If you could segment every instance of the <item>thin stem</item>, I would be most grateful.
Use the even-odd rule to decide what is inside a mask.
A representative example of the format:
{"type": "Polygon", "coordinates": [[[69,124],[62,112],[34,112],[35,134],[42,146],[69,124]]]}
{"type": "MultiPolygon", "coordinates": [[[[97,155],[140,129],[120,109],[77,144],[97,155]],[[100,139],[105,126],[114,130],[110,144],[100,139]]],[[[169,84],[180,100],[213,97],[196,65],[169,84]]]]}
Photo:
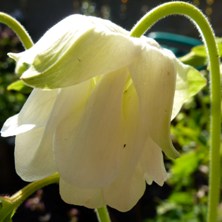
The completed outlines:
{"type": "Polygon", "coordinates": [[[98,208],[94,211],[96,211],[97,217],[99,221],[100,222],[111,222],[111,221],[107,207],[101,207],[103,208],[98,208]]]}
{"type": "Polygon", "coordinates": [[[192,20],[198,29],[201,35],[207,51],[209,60],[210,72],[210,86],[211,102],[210,135],[210,145],[209,168],[210,172],[209,181],[208,213],[207,222],[216,222],[217,220],[220,189],[220,144],[221,122],[221,116],[220,105],[221,101],[220,82],[219,57],[217,45],[215,40],[215,36],[213,31],[208,21],[201,11],[189,3],[178,1],[172,2],[163,4],[155,8],[146,14],[134,27],[131,32],[131,36],[138,37],[145,33],[151,26],[159,20],[167,16],[176,14],[185,16],[192,20]]]}
{"type": "Polygon", "coordinates": [[[9,15],[5,13],[1,12],[0,13],[0,22],[6,25],[14,31],[22,43],[25,49],[28,49],[33,46],[33,42],[31,38],[25,28],[15,19],[9,15]]]}
{"type": "Polygon", "coordinates": [[[16,208],[21,204],[31,195],[38,190],[46,186],[51,184],[58,183],[59,181],[59,175],[60,174],[56,173],[51,175],[50,176],[45,178],[38,181],[35,181],[27,185],[27,186],[20,190],[10,197],[10,201],[16,206],[16,208]]]}

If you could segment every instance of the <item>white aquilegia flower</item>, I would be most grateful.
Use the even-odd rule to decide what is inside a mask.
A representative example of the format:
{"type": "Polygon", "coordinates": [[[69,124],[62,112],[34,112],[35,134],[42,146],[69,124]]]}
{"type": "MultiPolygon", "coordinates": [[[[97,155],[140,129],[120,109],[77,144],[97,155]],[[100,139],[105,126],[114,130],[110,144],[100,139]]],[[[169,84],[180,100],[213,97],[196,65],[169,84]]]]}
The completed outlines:
{"type": "Polygon", "coordinates": [[[175,158],[178,154],[172,144],[170,137],[170,120],[178,111],[184,101],[203,86],[204,81],[194,69],[181,64],[171,52],[160,47],[154,40],[145,37],[135,38],[129,36],[129,32],[106,20],[79,15],[73,15],[66,18],[47,31],[45,35],[29,50],[16,54],[8,54],[17,62],[16,71],[24,82],[33,87],[34,89],[19,114],[8,119],[3,126],[1,133],[3,137],[16,135],[15,160],[16,170],[22,179],[29,181],[41,179],[55,172],[60,172],[60,190],[61,196],[66,202],[91,208],[96,208],[108,205],[121,211],[127,211],[135,205],[144,192],[146,183],[151,184],[153,181],[162,186],[168,175],[164,166],[162,150],[170,158],[175,158]],[[194,92],[187,85],[187,77],[190,72],[194,73],[203,84],[194,92]]]}

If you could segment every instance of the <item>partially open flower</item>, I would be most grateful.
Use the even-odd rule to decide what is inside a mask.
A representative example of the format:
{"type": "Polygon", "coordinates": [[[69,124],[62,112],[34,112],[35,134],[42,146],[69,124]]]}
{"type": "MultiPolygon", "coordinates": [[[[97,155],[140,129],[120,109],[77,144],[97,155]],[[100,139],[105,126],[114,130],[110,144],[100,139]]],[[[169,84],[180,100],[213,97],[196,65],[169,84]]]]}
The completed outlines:
{"type": "Polygon", "coordinates": [[[126,211],[132,208],[143,194],[145,189],[145,181],[150,184],[154,181],[162,186],[167,177],[164,165],[162,151],[170,158],[175,158],[177,153],[170,140],[170,120],[178,111],[184,101],[202,87],[204,83],[203,79],[196,73],[203,84],[194,92],[187,94],[186,76],[193,69],[180,63],[170,51],[163,49],[153,40],[145,37],[137,38],[130,37],[128,32],[120,27],[106,20],[78,15],[74,15],[66,18],[52,28],[30,49],[21,53],[9,55],[17,61],[16,71],[24,82],[33,87],[33,91],[19,114],[8,119],[1,130],[2,136],[16,135],[15,161],[17,173],[26,181],[38,180],[55,172],[60,172],[60,192],[62,197],[66,202],[85,206],[91,208],[98,208],[106,204],[121,211],[126,211]]]}

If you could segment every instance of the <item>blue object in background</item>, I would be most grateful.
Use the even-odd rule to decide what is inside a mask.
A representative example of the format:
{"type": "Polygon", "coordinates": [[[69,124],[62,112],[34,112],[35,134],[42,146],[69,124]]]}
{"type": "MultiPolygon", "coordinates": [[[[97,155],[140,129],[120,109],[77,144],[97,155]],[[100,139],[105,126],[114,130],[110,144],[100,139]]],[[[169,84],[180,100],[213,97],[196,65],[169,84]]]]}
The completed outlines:
{"type": "Polygon", "coordinates": [[[167,48],[172,51],[178,57],[180,57],[186,54],[190,51],[190,49],[194,47],[195,46],[204,44],[202,42],[202,41],[195,38],[190,37],[182,35],[172,33],[164,32],[152,32],[147,35],[147,36],[156,40],[162,47],[167,48]]]}

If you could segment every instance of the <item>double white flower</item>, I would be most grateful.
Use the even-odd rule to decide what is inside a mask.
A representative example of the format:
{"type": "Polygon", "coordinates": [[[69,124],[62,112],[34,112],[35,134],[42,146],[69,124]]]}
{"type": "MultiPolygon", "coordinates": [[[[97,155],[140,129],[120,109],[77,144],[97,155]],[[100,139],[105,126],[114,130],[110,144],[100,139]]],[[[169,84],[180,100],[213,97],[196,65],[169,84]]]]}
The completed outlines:
{"type": "Polygon", "coordinates": [[[153,40],[145,37],[137,38],[130,37],[128,32],[120,27],[108,21],[93,17],[88,17],[80,15],[73,15],[64,19],[53,27],[30,49],[21,53],[9,55],[17,62],[16,71],[27,84],[34,87],[33,91],[19,114],[8,119],[1,130],[2,136],[9,136],[16,135],[15,161],[17,173],[26,181],[34,181],[48,176],[54,172],[60,172],[60,192],[62,197],[66,202],[93,208],[101,207],[106,204],[121,211],[126,211],[133,207],[145,191],[145,181],[150,184],[154,181],[162,186],[167,177],[164,165],[162,151],[169,157],[173,158],[177,156],[177,152],[172,145],[170,137],[170,120],[177,113],[187,96],[186,87],[186,78],[192,68],[181,64],[170,51],[163,49],[153,40]]]}

